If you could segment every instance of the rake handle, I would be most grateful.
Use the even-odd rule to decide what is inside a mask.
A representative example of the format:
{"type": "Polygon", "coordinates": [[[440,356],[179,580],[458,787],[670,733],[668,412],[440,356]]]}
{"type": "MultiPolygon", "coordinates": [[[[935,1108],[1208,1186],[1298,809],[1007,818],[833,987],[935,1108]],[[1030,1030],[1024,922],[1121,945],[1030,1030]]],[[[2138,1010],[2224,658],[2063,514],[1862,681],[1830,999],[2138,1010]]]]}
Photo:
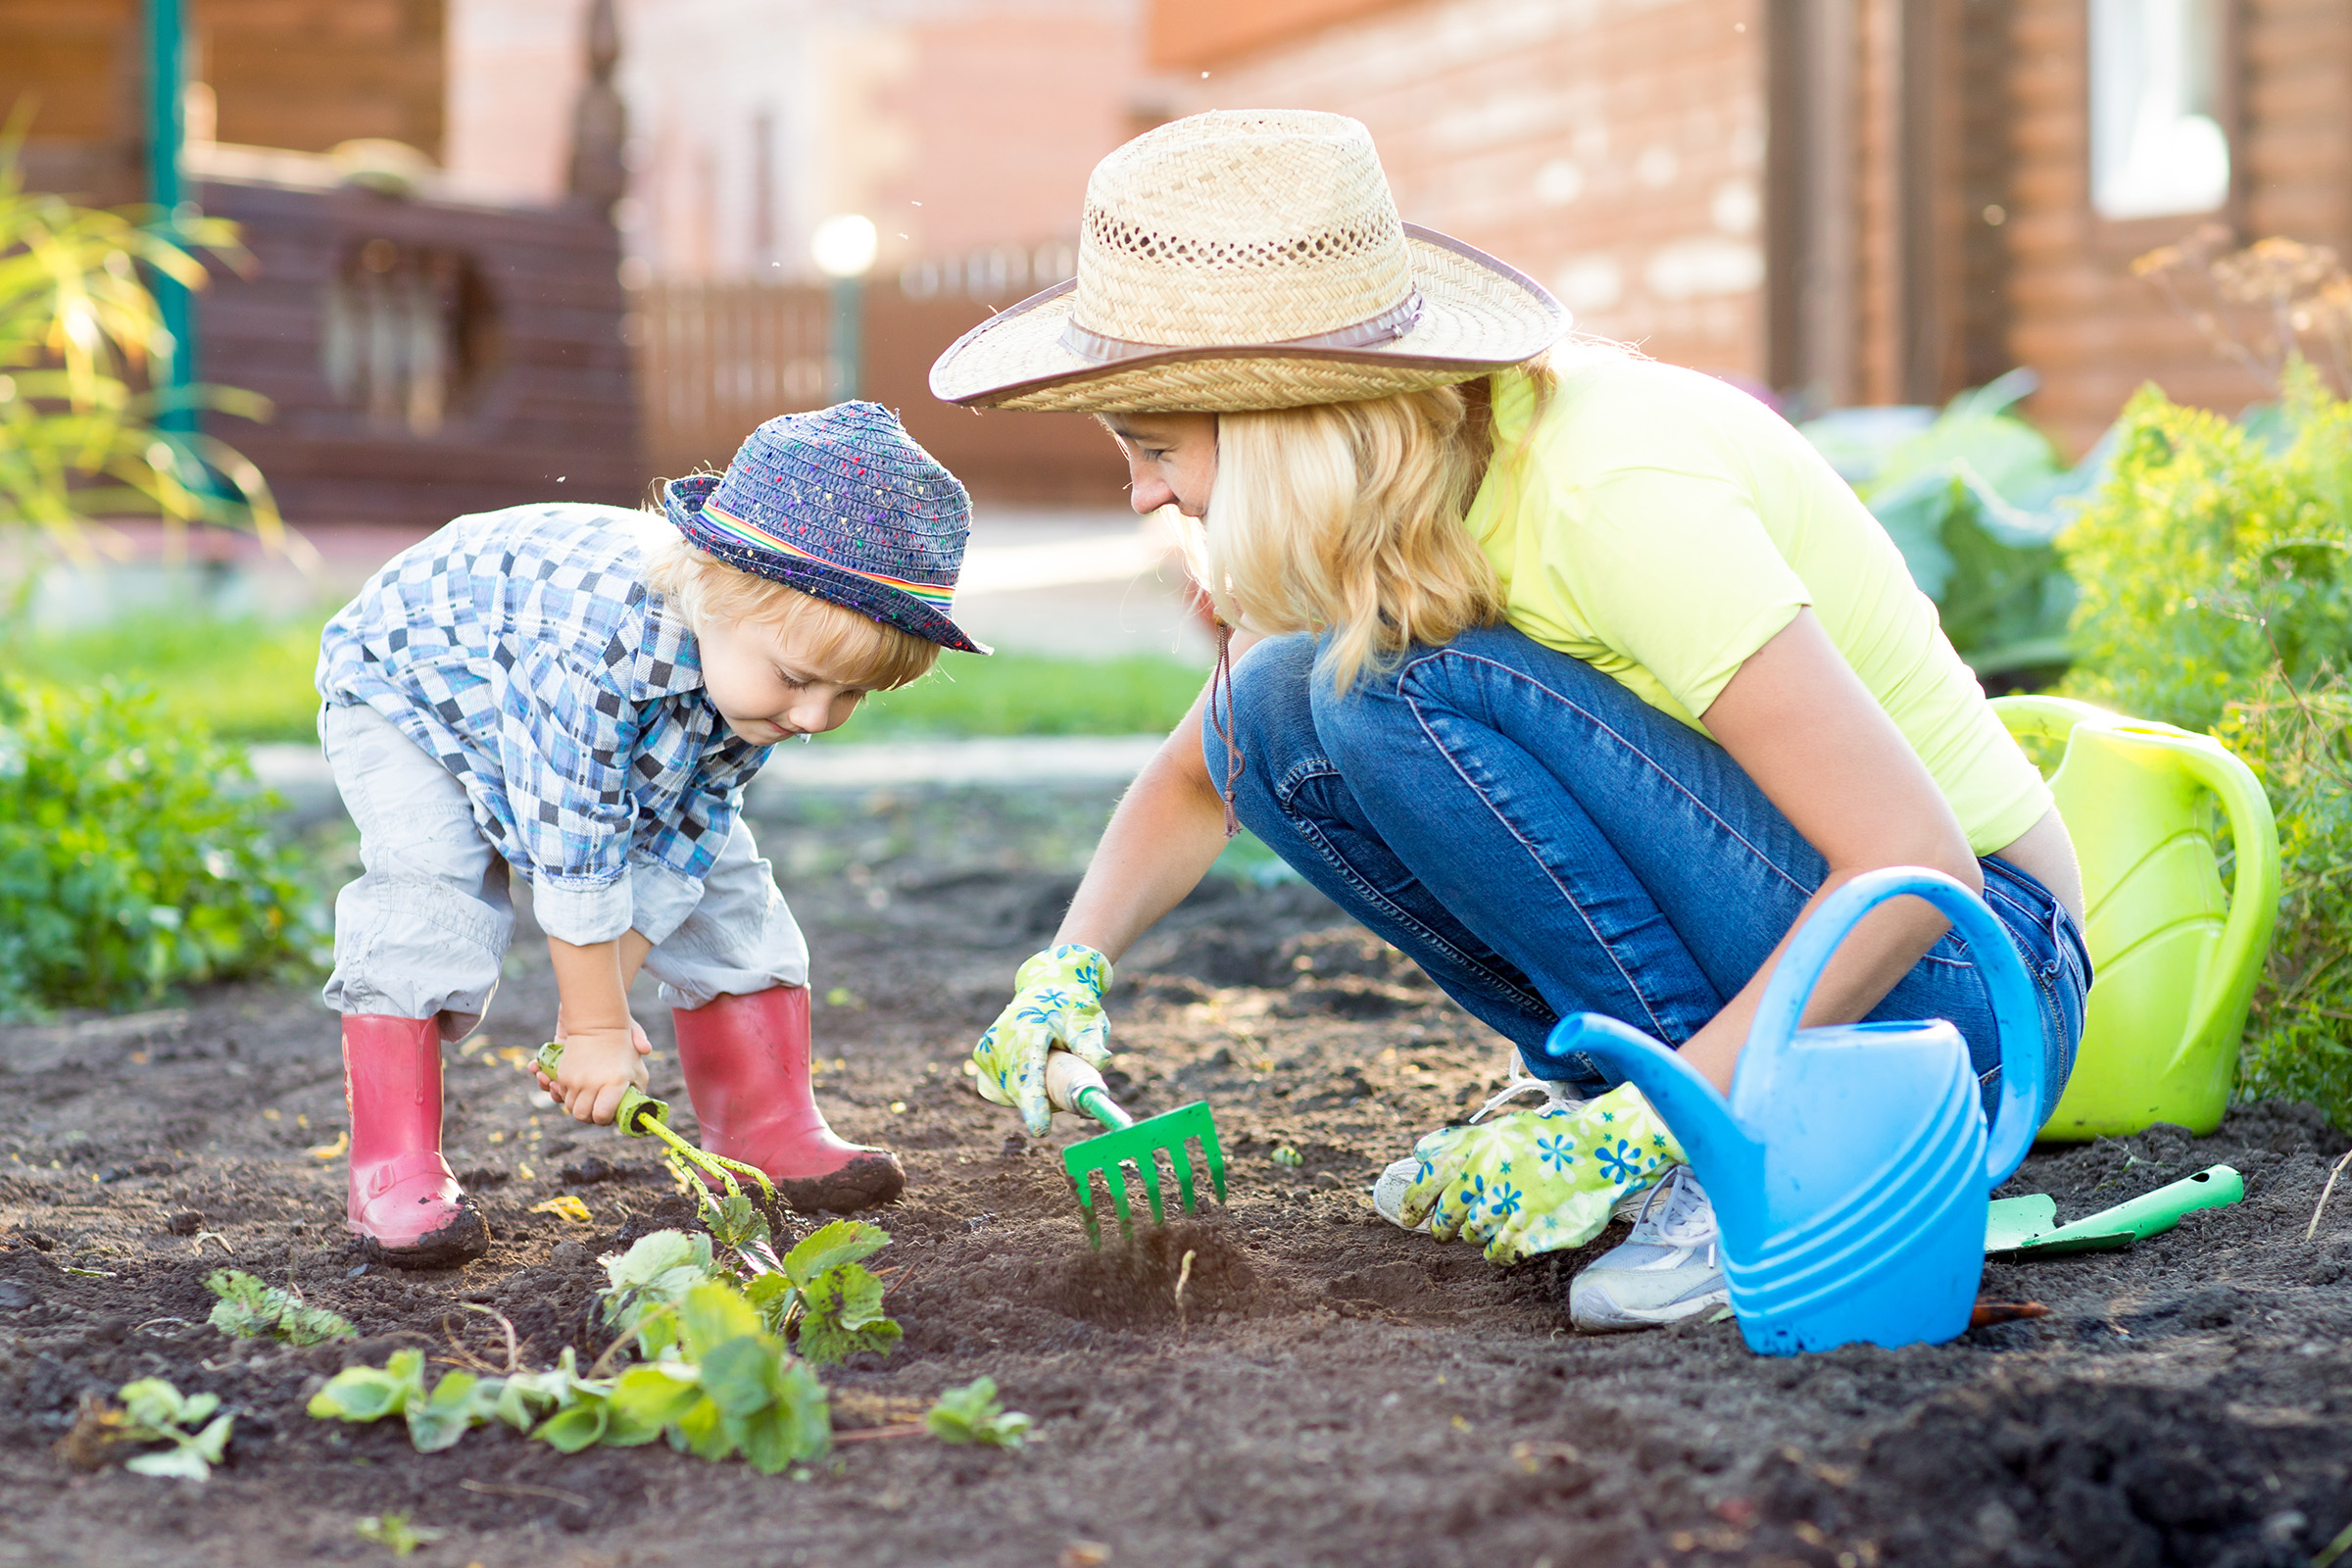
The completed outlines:
{"type": "MultiPolygon", "coordinates": [[[[669,1109],[667,1102],[648,1095],[630,1085],[625,1087],[615,1114],[615,1127],[625,1136],[638,1137],[648,1135],[649,1123],[666,1126],[669,1109]]],[[[551,1079],[556,1078],[564,1049],[560,1043],[550,1042],[542,1046],[536,1055],[535,1065],[551,1079]]]]}
{"type": "Polygon", "coordinates": [[[1046,1070],[1046,1089],[1049,1102],[1056,1109],[1089,1115],[1113,1132],[1134,1126],[1134,1118],[1113,1101],[1100,1072],[1070,1051],[1055,1049],[1049,1053],[1046,1070]]]}

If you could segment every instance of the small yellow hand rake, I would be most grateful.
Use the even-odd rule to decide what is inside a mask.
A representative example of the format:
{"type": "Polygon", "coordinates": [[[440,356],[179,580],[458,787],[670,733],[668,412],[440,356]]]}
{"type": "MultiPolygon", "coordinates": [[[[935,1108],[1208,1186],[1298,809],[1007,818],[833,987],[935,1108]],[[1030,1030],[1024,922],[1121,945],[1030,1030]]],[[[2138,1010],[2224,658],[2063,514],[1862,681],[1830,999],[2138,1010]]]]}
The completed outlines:
{"type": "MultiPolygon", "coordinates": [[[[718,1183],[730,1199],[743,1196],[739,1176],[754,1182],[764,1199],[772,1201],[777,1195],[767,1175],[755,1166],[697,1148],[668,1126],[669,1104],[629,1085],[624,1088],[613,1125],[626,1137],[652,1136],[666,1146],[664,1160],[683,1183],[718,1183]]],[[[543,1044],[536,1056],[536,1067],[551,1080],[556,1077],[564,1049],[560,1043],[543,1044]]]]}

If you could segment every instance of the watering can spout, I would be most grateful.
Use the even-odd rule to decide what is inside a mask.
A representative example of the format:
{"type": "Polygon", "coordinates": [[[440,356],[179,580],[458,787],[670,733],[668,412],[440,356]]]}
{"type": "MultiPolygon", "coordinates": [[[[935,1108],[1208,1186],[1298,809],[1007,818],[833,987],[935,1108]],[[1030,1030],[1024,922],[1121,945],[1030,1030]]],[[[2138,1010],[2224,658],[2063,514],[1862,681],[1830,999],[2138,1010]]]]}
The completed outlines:
{"type": "Polygon", "coordinates": [[[1550,1062],[1564,1066],[1580,1055],[1635,1084],[1673,1131],[1727,1229],[1741,1227],[1762,1189],[1763,1151],[1760,1142],[1740,1124],[1724,1097],[1673,1050],[1616,1019],[1589,1012],[1564,1016],[1541,1049],[1550,1062]]]}

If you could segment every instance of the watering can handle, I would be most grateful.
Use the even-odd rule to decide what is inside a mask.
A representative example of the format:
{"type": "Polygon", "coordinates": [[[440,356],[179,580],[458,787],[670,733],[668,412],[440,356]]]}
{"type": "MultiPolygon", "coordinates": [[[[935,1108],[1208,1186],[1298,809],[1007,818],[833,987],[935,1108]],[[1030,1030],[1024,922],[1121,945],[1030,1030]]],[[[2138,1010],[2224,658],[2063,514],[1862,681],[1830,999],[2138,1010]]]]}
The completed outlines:
{"type": "Polygon", "coordinates": [[[2201,736],[2185,738],[2176,749],[2188,772],[2220,799],[2230,821],[2235,863],[2230,907],[2221,940],[2198,987],[2193,1010],[2182,1038],[2184,1044],[2203,1039],[2219,1013],[2229,1010],[2251,989],[2252,976],[2271,941],[2280,897],[2280,868],[2275,818],[2266,791],[2250,769],[2217,741],[2201,736]]]}
{"type": "Polygon", "coordinates": [[[2013,735],[2033,734],[2056,741],[2066,740],[2077,725],[2084,723],[2112,723],[2121,721],[2117,714],[2075,700],[2040,694],[2016,694],[1992,700],[1989,705],[2013,735]]]}
{"type": "MultiPolygon", "coordinates": [[[[1922,866],[1895,866],[1863,873],[1836,891],[1796,930],[1772,974],[1751,1024],[1748,1042],[1791,1039],[1801,1023],[1803,1009],[1832,955],[1861,918],[1879,905],[1898,896],[1920,896],[1945,914],[1967,942],[1988,990],[2000,1048],[2001,1080],[1998,1112],[1985,1154],[1988,1179],[2002,1181],[2021,1163],[2043,1118],[2044,1069],[2041,1022],[2034,986],[2007,931],[1982,900],[1948,875],[1922,866]]],[[[1731,1102],[1743,1121],[1765,1112],[1742,1102],[1741,1085],[1764,1051],[1747,1049],[1736,1068],[1731,1102]]]]}

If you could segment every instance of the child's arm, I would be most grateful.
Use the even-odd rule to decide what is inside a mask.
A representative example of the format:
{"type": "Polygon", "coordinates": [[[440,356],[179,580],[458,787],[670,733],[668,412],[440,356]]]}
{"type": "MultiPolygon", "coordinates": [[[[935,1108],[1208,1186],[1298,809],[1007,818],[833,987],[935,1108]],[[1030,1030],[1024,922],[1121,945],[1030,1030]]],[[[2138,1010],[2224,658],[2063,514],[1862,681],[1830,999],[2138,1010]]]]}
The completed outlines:
{"type": "Polygon", "coordinates": [[[542,1073],[540,1081],[570,1114],[583,1121],[610,1124],[614,1118],[623,1088],[633,1084],[642,1090],[649,1080],[642,1058],[650,1053],[650,1043],[630,1015],[626,993],[651,945],[633,929],[613,941],[579,946],[552,937],[548,939],[561,998],[557,1037],[564,1049],[558,1076],[551,1084],[542,1073]]]}

